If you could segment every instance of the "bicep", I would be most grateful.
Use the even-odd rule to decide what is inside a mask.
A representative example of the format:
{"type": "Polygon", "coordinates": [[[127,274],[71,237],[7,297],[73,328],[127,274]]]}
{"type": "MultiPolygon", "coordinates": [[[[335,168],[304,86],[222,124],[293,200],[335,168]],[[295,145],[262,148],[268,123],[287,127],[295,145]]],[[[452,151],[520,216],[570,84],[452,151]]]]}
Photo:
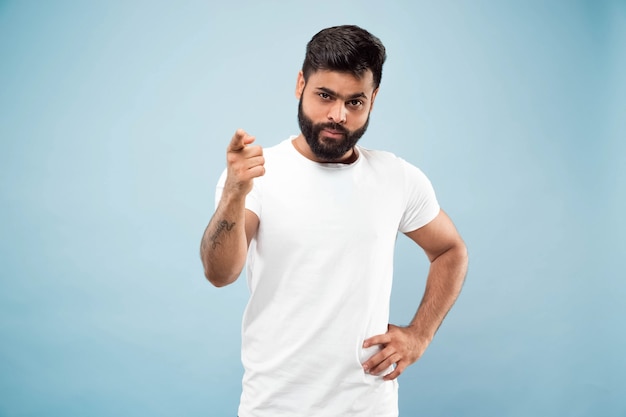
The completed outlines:
{"type": "Polygon", "coordinates": [[[246,209],[245,212],[245,229],[248,248],[252,239],[253,239],[257,232],[259,224],[259,218],[255,213],[250,210],[246,209]]]}
{"type": "Polygon", "coordinates": [[[405,234],[421,247],[425,252],[431,262],[446,251],[459,247],[463,247],[464,244],[455,226],[447,214],[441,209],[439,213],[431,222],[418,229],[405,234]]]}

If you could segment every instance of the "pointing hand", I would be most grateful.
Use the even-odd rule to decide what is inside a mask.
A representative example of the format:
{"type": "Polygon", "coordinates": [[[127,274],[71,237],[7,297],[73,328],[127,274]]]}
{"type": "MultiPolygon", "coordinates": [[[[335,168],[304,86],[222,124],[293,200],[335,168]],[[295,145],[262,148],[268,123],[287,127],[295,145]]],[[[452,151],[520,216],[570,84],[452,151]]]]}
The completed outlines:
{"type": "Polygon", "coordinates": [[[225,190],[241,196],[245,196],[251,191],[253,183],[253,178],[259,177],[265,174],[263,151],[262,147],[257,145],[250,145],[254,142],[255,137],[249,135],[242,129],[238,129],[232,138],[227,148],[227,177],[225,186],[225,190]]]}

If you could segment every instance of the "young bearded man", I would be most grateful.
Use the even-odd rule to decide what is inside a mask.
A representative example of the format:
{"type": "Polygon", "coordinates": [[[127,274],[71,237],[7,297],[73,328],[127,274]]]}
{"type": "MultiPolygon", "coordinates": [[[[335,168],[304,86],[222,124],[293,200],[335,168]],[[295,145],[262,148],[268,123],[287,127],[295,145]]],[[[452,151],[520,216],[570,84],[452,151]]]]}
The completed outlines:
{"type": "Polygon", "coordinates": [[[450,219],[440,208],[430,182],[419,169],[388,152],[369,150],[356,144],[367,128],[380,83],[386,52],[380,40],[358,26],[340,26],[322,30],[308,42],[304,63],[297,79],[298,117],[301,133],[265,150],[253,144],[255,138],[239,128],[227,148],[227,167],[217,186],[217,208],[201,240],[201,256],[207,279],[218,288],[236,281],[246,263],[250,298],[244,314],[242,332],[243,389],[239,409],[239,417],[358,416],[394,417],[398,415],[397,376],[421,357],[461,290],[468,263],[466,247],[450,219]],[[388,324],[395,241],[399,230],[421,247],[430,261],[425,291],[416,313],[407,327],[388,324]]]}

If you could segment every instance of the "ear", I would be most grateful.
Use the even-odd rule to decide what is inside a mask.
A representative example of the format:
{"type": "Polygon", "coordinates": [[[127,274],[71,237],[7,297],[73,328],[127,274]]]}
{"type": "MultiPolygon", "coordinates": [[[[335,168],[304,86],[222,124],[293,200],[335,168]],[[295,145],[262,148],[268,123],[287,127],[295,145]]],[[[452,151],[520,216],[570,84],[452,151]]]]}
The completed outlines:
{"type": "Polygon", "coordinates": [[[295,91],[295,95],[297,99],[300,99],[304,90],[305,84],[306,84],[303,73],[302,71],[299,71],[297,78],[296,88],[295,91]]]}
{"type": "Polygon", "coordinates": [[[373,92],[372,95],[371,99],[370,112],[373,110],[375,99],[379,90],[378,86],[373,92]]]}

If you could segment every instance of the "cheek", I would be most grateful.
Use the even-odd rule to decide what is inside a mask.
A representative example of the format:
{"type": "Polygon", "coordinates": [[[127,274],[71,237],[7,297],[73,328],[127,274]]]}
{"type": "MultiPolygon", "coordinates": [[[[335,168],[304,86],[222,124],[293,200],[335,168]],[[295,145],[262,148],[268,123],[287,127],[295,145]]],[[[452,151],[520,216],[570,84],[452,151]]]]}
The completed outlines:
{"type": "Polygon", "coordinates": [[[315,122],[318,123],[325,120],[326,112],[325,114],[323,106],[313,105],[309,103],[303,102],[302,108],[305,114],[315,122]]]}
{"type": "Polygon", "coordinates": [[[361,127],[366,123],[368,117],[368,113],[367,111],[363,111],[363,112],[354,113],[348,116],[348,123],[351,128],[351,130],[360,128],[361,127]]]}

